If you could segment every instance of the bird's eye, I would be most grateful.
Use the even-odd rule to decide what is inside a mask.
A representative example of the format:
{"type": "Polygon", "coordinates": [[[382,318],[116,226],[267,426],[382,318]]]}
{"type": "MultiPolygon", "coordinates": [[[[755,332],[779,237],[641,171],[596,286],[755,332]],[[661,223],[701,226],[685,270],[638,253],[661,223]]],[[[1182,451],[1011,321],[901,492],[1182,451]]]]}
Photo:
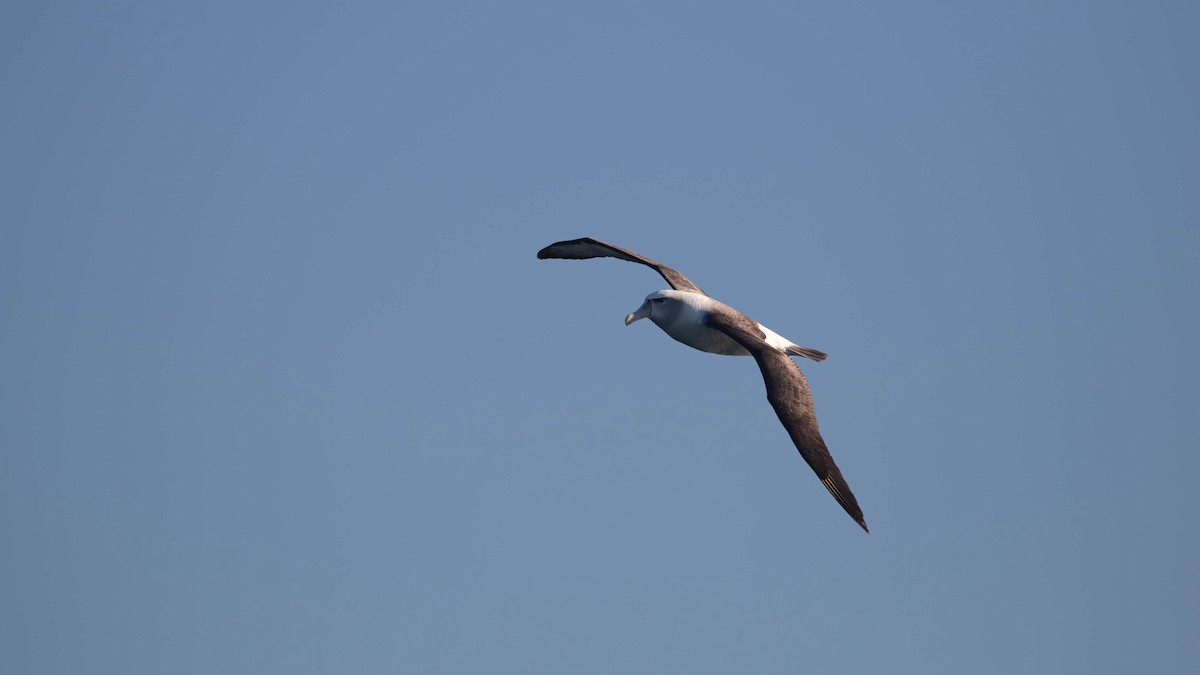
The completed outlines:
{"type": "Polygon", "coordinates": [[[652,302],[656,303],[660,303],[664,301],[664,299],[662,298],[652,298],[651,301],[652,302]]]}

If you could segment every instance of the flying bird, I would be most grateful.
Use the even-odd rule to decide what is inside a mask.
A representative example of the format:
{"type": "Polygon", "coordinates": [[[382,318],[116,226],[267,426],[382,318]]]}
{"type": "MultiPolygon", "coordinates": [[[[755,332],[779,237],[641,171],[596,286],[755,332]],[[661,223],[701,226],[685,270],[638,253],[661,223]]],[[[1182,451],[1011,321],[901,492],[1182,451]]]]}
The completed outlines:
{"type": "Polygon", "coordinates": [[[767,398],[800,454],[839,504],[865,531],[869,531],[857,501],[829,452],[819,430],[809,386],[800,369],[790,357],[799,356],[819,362],[828,357],[824,352],[795,344],[736,310],[712,298],[677,270],[629,251],[593,238],[582,238],[551,244],[537,253],[539,259],[585,259],[609,257],[645,265],[660,274],[672,288],[649,294],[639,308],[625,317],[625,325],[648,318],[673,339],[701,351],[726,355],[754,356],[763,376],[767,398]]]}

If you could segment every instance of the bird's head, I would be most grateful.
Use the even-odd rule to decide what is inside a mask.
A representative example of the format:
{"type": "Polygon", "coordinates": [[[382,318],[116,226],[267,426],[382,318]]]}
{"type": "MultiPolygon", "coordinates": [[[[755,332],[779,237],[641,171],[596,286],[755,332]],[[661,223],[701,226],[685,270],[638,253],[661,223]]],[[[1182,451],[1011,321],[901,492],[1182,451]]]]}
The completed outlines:
{"type": "Polygon", "coordinates": [[[672,299],[669,294],[673,291],[657,291],[648,295],[642,305],[636,310],[624,318],[627,326],[640,319],[649,318],[656,323],[668,319],[668,305],[672,299]]]}

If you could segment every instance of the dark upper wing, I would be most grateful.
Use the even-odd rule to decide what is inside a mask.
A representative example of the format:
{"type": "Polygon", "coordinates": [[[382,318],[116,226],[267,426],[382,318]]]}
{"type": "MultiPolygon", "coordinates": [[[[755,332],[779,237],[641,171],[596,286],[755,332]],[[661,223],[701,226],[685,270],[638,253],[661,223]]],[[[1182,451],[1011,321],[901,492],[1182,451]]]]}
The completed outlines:
{"type": "Polygon", "coordinates": [[[863,529],[868,531],[863,514],[854,496],[829,452],[819,432],[809,387],[799,367],[785,354],[768,345],[764,336],[752,320],[731,309],[724,312],[709,313],[707,320],[709,325],[724,333],[747,349],[755,358],[763,375],[768,399],[798,450],[828,490],[843,508],[863,529]]]}
{"type": "Polygon", "coordinates": [[[708,295],[683,275],[674,269],[632,252],[592,238],[582,238],[554,243],[540,250],[536,256],[540,259],[554,258],[565,259],[587,259],[601,257],[611,257],[648,266],[658,272],[675,290],[690,291],[708,295]]]}

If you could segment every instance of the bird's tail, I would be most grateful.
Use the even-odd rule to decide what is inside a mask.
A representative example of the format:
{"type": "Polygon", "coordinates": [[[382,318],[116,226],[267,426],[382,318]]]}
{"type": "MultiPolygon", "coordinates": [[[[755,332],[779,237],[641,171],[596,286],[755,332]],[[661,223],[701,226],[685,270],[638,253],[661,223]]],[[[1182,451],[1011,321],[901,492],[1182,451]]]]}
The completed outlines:
{"type": "Polygon", "coordinates": [[[821,351],[793,344],[785,349],[789,355],[805,357],[817,362],[823,361],[827,358],[827,354],[821,351]]]}

